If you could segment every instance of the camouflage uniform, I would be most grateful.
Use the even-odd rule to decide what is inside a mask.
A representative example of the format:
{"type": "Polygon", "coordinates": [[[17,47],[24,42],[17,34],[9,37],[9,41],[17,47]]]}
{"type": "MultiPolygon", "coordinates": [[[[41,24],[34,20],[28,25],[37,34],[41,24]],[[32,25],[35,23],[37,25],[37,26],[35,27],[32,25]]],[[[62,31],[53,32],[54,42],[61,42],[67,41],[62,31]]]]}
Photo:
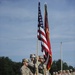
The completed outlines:
{"type": "Polygon", "coordinates": [[[30,69],[33,74],[34,75],[35,75],[36,71],[36,58],[35,54],[31,54],[30,57],[31,60],[28,64],[29,69],[30,69]]]}
{"type": "Polygon", "coordinates": [[[72,75],[75,75],[75,71],[74,71],[72,75]]]}
{"type": "Polygon", "coordinates": [[[40,62],[38,66],[38,69],[39,75],[46,75],[46,65],[44,64],[44,60],[43,56],[39,56],[39,62],[40,62]]]}
{"type": "Polygon", "coordinates": [[[55,72],[53,72],[53,75],[55,75],[55,72]]]}
{"type": "Polygon", "coordinates": [[[27,59],[23,59],[22,62],[23,65],[20,70],[21,71],[21,75],[33,75],[29,68],[27,67],[28,65],[28,60],[27,59]]]}
{"type": "Polygon", "coordinates": [[[21,75],[33,75],[29,68],[23,65],[21,68],[21,75]]]}

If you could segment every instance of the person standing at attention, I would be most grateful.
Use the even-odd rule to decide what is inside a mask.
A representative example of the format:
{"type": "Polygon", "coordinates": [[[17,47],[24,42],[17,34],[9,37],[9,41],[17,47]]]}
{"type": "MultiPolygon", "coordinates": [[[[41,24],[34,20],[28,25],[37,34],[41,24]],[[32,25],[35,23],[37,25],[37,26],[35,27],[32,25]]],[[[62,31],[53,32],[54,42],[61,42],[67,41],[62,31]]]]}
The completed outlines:
{"type": "Polygon", "coordinates": [[[23,64],[20,70],[21,71],[21,75],[33,75],[29,68],[28,67],[28,59],[24,59],[23,58],[22,63],[23,64]]]}

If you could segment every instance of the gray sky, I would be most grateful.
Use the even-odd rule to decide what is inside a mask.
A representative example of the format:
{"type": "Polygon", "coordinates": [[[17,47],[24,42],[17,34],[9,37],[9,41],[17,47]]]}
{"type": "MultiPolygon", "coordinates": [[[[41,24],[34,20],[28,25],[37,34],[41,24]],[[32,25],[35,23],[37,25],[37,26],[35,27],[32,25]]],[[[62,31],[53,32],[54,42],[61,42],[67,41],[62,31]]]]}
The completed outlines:
{"type": "MultiPolygon", "coordinates": [[[[38,16],[38,0],[0,0],[0,56],[7,56],[13,60],[14,61],[21,61],[23,57],[24,58],[29,58],[29,55],[32,53],[36,53],[37,37],[37,32],[38,16]]],[[[57,60],[60,59],[60,42],[62,42],[62,55],[63,61],[68,63],[68,65],[71,65],[75,67],[75,35],[75,0],[40,0],[41,2],[41,10],[43,18],[44,18],[44,6],[45,2],[47,3],[48,7],[48,16],[50,32],[50,36],[51,44],[52,48],[53,60],[57,60]]],[[[39,49],[39,54],[43,54],[42,53],[39,49]]]]}

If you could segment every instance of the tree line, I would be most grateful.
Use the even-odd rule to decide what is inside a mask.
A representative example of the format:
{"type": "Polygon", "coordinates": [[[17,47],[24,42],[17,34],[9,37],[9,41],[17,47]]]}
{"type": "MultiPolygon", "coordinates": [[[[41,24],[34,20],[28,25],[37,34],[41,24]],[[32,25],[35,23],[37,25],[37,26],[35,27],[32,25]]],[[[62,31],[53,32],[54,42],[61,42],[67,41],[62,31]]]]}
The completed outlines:
{"type": "MultiPolygon", "coordinates": [[[[51,69],[50,68],[51,75],[53,75],[53,72],[57,72],[61,70],[61,60],[59,59],[56,61],[55,59],[53,62],[51,69]]],[[[70,70],[74,71],[75,69],[75,67],[72,66],[67,64],[67,63],[62,61],[62,70],[69,70],[70,72],[70,70]]]]}
{"type": "Polygon", "coordinates": [[[20,72],[21,62],[14,62],[10,59],[7,57],[0,57],[0,75],[20,75],[20,72]]]}
{"type": "MultiPolygon", "coordinates": [[[[12,61],[9,57],[0,57],[0,75],[20,75],[20,70],[22,63],[20,62],[16,62],[12,61]]],[[[61,60],[60,59],[56,61],[54,59],[52,66],[50,70],[51,74],[54,72],[59,71],[61,68],[60,64],[61,66],[61,60]]],[[[68,64],[67,63],[62,61],[63,63],[63,70],[70,70],[70,69],[74,70],[74,67],[72,66],[68,66],[68,64]]]]}

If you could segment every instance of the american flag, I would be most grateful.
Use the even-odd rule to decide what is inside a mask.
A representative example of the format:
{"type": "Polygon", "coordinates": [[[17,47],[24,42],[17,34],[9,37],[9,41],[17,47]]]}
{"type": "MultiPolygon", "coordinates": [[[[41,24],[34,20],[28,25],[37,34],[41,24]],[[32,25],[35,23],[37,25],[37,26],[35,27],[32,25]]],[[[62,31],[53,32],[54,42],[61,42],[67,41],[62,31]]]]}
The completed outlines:
{"type": "Polygon", "coordinates": [[[45,48],[46,51],[48,49],[47,44],[46,36],[43,24],[41,12],[40,7],[40,1],[38,4],[38,38],[41,42],[42,52],[45,48]]]}
{"type": "MultiPolygon", "coordinates": [[[[48,39],[49,37],[48,38],[49,35],[46,30],[49,30],[48,28],[49,28],[47,23],[48,19],[47,22],[45,18],[45,20],[46,24],[45,22],[45,26],[43,26],[42,15],[41,15],[40,2],[38,4],[38,40],[42,41],[41,42],[41,46],[43,54],[44,54],[45,62],[46,65],[48,70],[50,69],[51,65],[51,61],[52,61],[51,57],[51,53],[50,49],[51,51],[50,47],[51,48],[50,44],[50,40],[48,39]],[[47,26],[47,27],[46,28],[46,26],[47,26]]],[[[45,17],[46,19],[46,14],[45,17]]],[[[48,32],[49,32],[50,31],[48,31],[48,32]]]]}
{"type": "Polygon", "coordinates": [[[41,40],[42,34],[45,33],[44,31],[42,18],[40,7],[40,2],[38,2],[38,39],[41,40]]]}

